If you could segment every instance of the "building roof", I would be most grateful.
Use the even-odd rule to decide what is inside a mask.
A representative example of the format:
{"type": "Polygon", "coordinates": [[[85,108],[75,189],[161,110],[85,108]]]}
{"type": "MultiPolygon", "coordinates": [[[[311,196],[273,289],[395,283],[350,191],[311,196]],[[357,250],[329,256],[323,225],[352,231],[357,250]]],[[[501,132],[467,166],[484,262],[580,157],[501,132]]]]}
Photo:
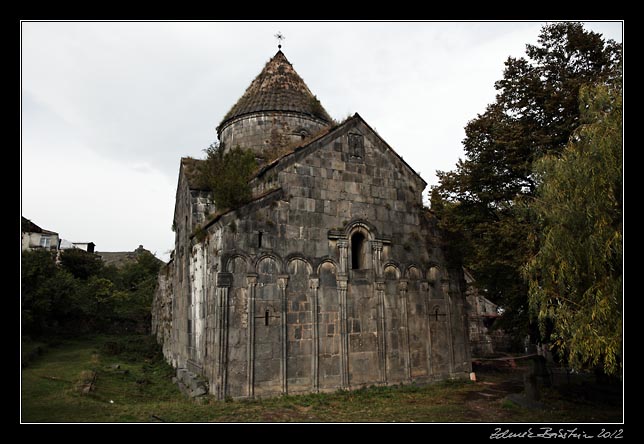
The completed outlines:
{"type": "Polygon", "coordinates": [[[234,118],[247,114],[265,111],[284,111],[302,113],[329,122],[333,121],[330,116],[294,69],[280,49],[274,57],[269,60],[258,76],[254,79],[241,97],[225,116],[219,126],[218,130],[234,118]]]}
{"type": "Polygon", "coordinates": [[[21,232],[28,233],[40,233],[48,235],[57,235],[59,233],[48,230],[43,229],[31,221],[32,220],[27,219],[23,216],[21,216],[21,232]]]}
{"type": "Polygon", "coordinates": [[[42,233],[43,230],[33,222],[26,218],[21,216],[21,231],[24,232],[42,233]]]}
{"type": "Polygon", "coordinates": [[[260,168],[251,178],[251,180],[266,174],[266,172],[282,164],[296,153],[301,152],[316,144],[319,141],[323,139],[327,136],[333,137],[333,134],[339,132],[348,127],[352,127],[360,123],[364,124],[369,130],[373,134],[381,141],[388,151],[394,155],[408,170],[422,182],[423,186],[427,185],[426,181],[377,133],[373,130],[359,114],[355,114],[336,126],[331,126],[322,130],[311,138],[306,140],[302,144],[294,146],[284,153],[281,156],[260,168]]]}
{"type": "MultiPolygon", "coordinates": [[[[122,267],[127,264],[136,262],[139,255],[145,253],[152,254],[149,250],[145,249],[139,244],[139,247],[133,251],[127,252],[96,252],[97,255],[101,257],[102,261],[107,265],[113,265],[118,268],[122,267]]],[[[159,262],[163,263],[160,259],[156,258],[159,262]]]]}

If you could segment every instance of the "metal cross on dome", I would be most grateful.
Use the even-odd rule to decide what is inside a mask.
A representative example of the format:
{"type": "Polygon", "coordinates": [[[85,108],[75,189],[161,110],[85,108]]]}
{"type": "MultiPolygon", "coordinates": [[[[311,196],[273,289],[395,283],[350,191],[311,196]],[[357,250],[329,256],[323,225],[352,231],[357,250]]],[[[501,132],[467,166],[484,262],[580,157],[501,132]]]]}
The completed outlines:
{"type": "Polygon", "coordinates": [[[281,49],[282,45],[281,44],[282,40],[285,40],[285,36],[280,32],[278,30],[278,33],[273,36],[278,40],[278,49],[282,50],[281,49]]]}

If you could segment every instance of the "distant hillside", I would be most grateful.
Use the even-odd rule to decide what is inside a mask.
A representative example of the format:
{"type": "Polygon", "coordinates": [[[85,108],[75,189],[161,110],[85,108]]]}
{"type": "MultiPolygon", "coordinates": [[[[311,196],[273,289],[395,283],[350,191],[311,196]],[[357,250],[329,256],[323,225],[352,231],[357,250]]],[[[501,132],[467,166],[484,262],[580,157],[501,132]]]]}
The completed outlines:
{"type": "MultiPolygon", "coordinates": [[[[152,254],[149,250],[144,249],[142,245],[139,245],[139,247],[133,251],[127,252],[96,252],[96,254],[100,256],[105,264],[108,266],[113,265],[117,267],[122,267],[128,263],[132,263],[136,261],[137,257],[141,254],[145,252],[152,254]]],[[[159,258],[158,260],[160,263],[165,264],[159,258]]]]}

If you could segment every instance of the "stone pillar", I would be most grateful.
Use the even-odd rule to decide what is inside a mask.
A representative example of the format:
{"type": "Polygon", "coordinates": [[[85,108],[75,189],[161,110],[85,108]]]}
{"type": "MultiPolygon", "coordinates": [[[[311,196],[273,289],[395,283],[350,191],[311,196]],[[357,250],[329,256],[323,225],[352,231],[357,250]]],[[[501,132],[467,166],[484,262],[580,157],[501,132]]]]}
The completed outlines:
{"type": "Polygon", "coordinates": [[[383,246],[382,241],[371,241],[372,253],[373,268],[376,278],[381,278],[383,273],[382,264],[382,254],[383,246]]]}
{"type": "Polygon", "coordinates": [[[313,329],[312,360],[311,366],[312,384],[312,388],[313,392],[319,392],[319,319],[318,291],[320,285],[319,278],[310,278],[309,286],[312,291],[312,300],[311,309],[313,329]]]}
{"type": "Polygon", "coordinates": [[[407,297],[408,281],[405,279],[401,279],[398,285],[399,291],[402,331],[403,345],[405,360],[405,371],[407,379],[411,381],[411,363],[410,350],[409,331],[407,301],[407,297]]]}
{"type": "Polygon", "coordinates": [[[216,395],[218,399],[223,399],[226,397],[227,385],[227,368],[228,346],[228,317],[229,291],[232,284],[232,274],[221,272],[217,276],[217,291],[218,295],[217,308],[217,332],[219,348],[219,352],[217,358],[217,386],[216,395]]]}
{"type": "Polygon", "coordinates": [[[349,244],[347,240],[340,239],[336,242],[339,249],[339,266],[338,275],[348,275],[348,248],[349,244]]]}
{"type": "Polygon", "coordinates": [[[277,284],[280,293],[281,309],[280,324],[281,355],[280,374],[282,393],[287,394],[287,311],[286,288],[289,277],[288,275],[280,275],[277,279],[277,284]]]}
{"type": "Polygon", "coordinates": [[[378,348],[379,378],[381,383],[386,384],[387,382],[386,355],[386,342],[385,319],[385,305],[384,301],[385,293],[385,281],[376,281],[375,286],[377,301],[377,310],[378,322],[377,326],[378,348]]]}
{"type": "Polygon", "coordinates": [[[256,296],[257,274],[248,274],[247,277],[248,292],[247,319],[247,387],[247,395],[250,399],[254,397],[254,365],[255,343],[255,339],[254,335],[255,331],[255,300],[256,296]]]}
{"type": "Polygon", "coordinates": [[[339,300],[340,310],[340,328],[341,340],[340,344],[341,348],[341,383],[343,388],[349,388],[349,368],[348,361],[349,357],[347,315],[347,287],[348,282],[346,276],[343,277],[345,278],[337,280],[339,300]]]}
{"type": "Polygon", "coordinates": [[[449,363],[449,370],[450,376],[454,371],[454,361],[453,332],[452,328],[451,311],[451,299],[449,286],[449,279],[444,277],[441,281],[443,295],[445,299],[446,314],[447,320],[448,338],[449,354],[450,358],[449,363]]]}
{"type": "Polygon", "coordinates": [[[428,282],[424,280],[420,282],[420,290],[423,297],[426,325],[427,331],[426,350],[428,375],[430,376],[434,373],[432,371],[431,352],[431,340],[432,342],[431,333],[431,329],[429,317],[430,317],[430,308],[429,304],[430,290],[430,286],[428,282]]]}

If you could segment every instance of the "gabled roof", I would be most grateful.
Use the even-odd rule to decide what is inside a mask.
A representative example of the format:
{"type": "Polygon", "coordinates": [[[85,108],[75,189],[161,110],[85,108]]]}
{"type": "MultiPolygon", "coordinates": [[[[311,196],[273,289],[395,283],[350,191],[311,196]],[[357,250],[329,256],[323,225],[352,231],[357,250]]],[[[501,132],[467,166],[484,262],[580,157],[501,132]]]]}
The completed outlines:
{"type": "MultiPolygon", "coordinates": [[[[250,180],[263,176],[268,171],[285,162],[295,154],[300,152],[310,147],[328,136],[335,137],[338,132],[354,126],[358,123],[362,123],[384,144],[388,151],[398,158],[407,169],[411,172],[426,186],[426,181],[390,146],[366,123],[358,113],[356,113],[344,122],[334,127],[326,127],[311,139],[306,140],[303,144],[294,146],[289,150],[276,159],[258,169],[253,175],[250,180]]],[[[181,167],[188,183],[189,190],[208,190],[208,188],[203,186],[198,179],[198,168],[205,160],[183,157],[181,160],[181,167]]]]}
{"type": "Polygon", "coordinates": [[[21,216],[21,231],[24,232],[42,233],[43,231],[42,229],[30,220],[25,218],[26,217],[21,216]]]}
{"type": "Polygon", "coordinates": [[[225,116],[219,126],[218,130],[235,118],[247,114],[265,111],[287,111],[305,114],[329,122],[333,121],[330,116],[294,69],[280,49],[267,63],[258,76],[254,79],[241,97],[225,116]]]}
{"type": "Polygon", "coordinates": [[[28,233],[26,232],[33,233],[39,233],[47,235],[57,235],[59,233],[48,230],[43,229],[31,221],[32,220],[27,219],[23,216],[21,216],[21,232],[28,233]]]}
{"type": "Polygon", "coordinates": [[[414,175],[426,186],[427,182],[422,177],[376,132],[366,122],[358,113],[356,113],[344,122],[335,127],[331,127],[322,131],[315,137],[307,141],[303,144],[295,147],[278,158],[258,170],[251,180],[261,176],[270,170],[280,165],[287,163],[296,154],[311,148],[315,149],[313,146],[324,139],[331,139],[335,137],[340,133],[354,127],[360,123],[364,124],[375,137],[385,146],[386,150],[392,154],[414,175]]]}

